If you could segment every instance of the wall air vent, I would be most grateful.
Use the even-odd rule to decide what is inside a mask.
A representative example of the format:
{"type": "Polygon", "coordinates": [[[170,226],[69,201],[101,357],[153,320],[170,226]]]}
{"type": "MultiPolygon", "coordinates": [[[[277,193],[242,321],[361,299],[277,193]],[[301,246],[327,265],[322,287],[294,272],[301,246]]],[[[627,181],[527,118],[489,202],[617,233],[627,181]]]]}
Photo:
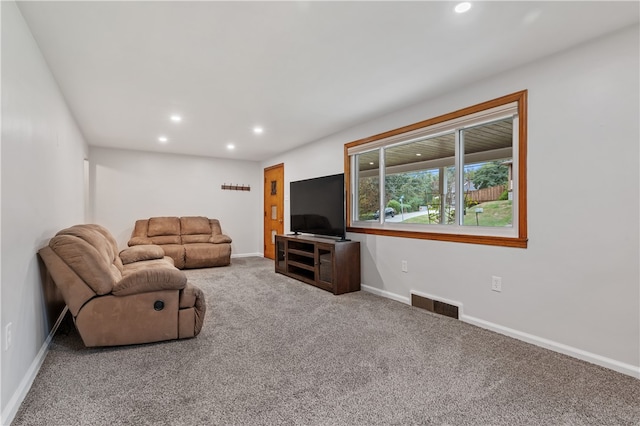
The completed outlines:
{"type": "Polygon", "coordinates": [[[435,313],[456,319],[459,319],[458,307],[441,301],[435,300],[414,294],[411,294],[411,305],[415,307],[421,308],[429,311],[435,313]]]}

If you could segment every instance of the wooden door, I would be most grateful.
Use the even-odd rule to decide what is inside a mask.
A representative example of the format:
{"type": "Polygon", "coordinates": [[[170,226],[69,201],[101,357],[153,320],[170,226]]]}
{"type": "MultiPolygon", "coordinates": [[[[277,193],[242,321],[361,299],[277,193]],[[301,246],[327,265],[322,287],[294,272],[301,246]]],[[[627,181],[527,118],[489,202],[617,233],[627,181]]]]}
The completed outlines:
{"type": "Polygon", "coordinates": [[[275,235],[284,233],[284,164],[281,163],[264,169],[264,257],[272,259],[275,259],[275,235]]]}

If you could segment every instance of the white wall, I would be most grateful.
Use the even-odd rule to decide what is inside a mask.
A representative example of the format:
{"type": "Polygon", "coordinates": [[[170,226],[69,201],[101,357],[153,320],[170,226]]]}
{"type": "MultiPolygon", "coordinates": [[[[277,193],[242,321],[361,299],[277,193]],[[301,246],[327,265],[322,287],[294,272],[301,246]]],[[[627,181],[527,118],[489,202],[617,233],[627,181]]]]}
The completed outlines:
{"type": "Polygon", "coordinates": [[[262,228],[261,217],[255,213],[262,211],[261,170],[258,162],[224,160],[214,158],[152,153],[92,147],[89,153],[92,221],[108,228],[116,238],[121,248],[125,248],[136,220],[156,216],[205,216],[219,219],[224,233],[232,237],[232,256],[261,254],[262,228]],[[221,184],[251,185],[251,191],[221,190],[221,184]]]}
{"type": "Polygon", "coordinates": [[[13,346],[5,351],[2,344],[1,373],[1,398],[2,424],[15,413],[43,358],[49,327],[36,252],[60,229],[83,221],[83,161],[86,155],[86,144],[40,52],[14,2],[1,1],[2,59],[1,87],[2,86],[1,203],[1,323],[3,335],[7,324],[12,323],[13,346]]]}
{"type": "Polygon", "coordinates": [[[639,206],[639,34],[636,26],[449,94],[344,131],[305,147],[271,159],[263,164],[285,163],[285,182],[343,171],[343,147],[346,143],[525,89],[529,89],[528,166],[528,216],[529,248],[520,249],[354,234],[348,236],[362,243],[362,282],[371,290],[407,303],[411,290],[462,303],[464,320],[640,377],[639,206]],[[491,275],[503,277],[503,290],[500,294],[490,290],[491,275]],[[409,273],[401,273],[401,260],[408,260],[409,273]]]}
{"type": "Polygon", "coordinates": [[[1,351],[0,408],[3,422],[12,417],[36,372],[46,347],[47,325],[36,253],[58,229],[84,221],[83,160],[88,154],[90,162],[92,220],[109,228],[123,247],[137,218],[159,215],[203,215],[220,218],[224,231],[234,238],[234,255],[261,252],[262,168],[284,161],[286,182],[343,171],[343,144],[523,89],[529,89],[529,249],[518,249],[351,234],[362,243],[363,283],[371,289],[406,302],[411,289],[463,303],[465,320],[506,332],[635,375],[640,376],[639,171],[639,37],[638,26],[447,95],[341,132],[307,147],[258,163],[93,148],[90,152],[14,2],[0,1],[2,26],[2,138],[1,142],[0,331],[11,321],[13,328],[13,347],[1,351]],[[220,191],[222,183],[248,184],[252,192],[220,191]],[[490,275],[503,276],[503,293],[490,292],[490,275]],[[400,273],[400,260],[408,260],[409,273],[400,273]]]}

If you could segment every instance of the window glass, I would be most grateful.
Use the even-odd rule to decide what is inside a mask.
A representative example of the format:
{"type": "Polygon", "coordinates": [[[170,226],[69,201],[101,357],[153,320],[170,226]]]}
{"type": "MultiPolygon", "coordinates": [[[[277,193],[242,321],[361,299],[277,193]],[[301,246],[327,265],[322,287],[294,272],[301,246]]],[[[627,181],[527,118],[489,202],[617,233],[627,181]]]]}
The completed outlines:
{"type": "Polygon", "coordinates": [[[385,211],[386,221],[400,223],[447,224],[454,223],[455,217],[455,135],[452,131],[445,134],[425,138],[384,149],[385,155],[385,206],[391,210],[385,211]],[[389,215],[399,215],[390,219],[389,215]]]}
{"type": "Polygon", "coordinates": [[[495,122],[482,124],[474,127],[461,130],[461,138],[464,149],[464,216],[462,224],[468,226],[513,227],[513,216],[512,195],[510,182],[512,163],[513,125],[512,117],[495,122]]]}

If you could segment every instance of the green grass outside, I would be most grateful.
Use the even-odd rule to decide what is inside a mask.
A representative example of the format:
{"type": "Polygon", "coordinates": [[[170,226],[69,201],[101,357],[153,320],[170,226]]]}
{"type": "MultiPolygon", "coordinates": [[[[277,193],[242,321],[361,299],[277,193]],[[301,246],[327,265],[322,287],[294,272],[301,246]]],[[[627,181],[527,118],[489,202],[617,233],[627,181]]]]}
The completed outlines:
{"type": "MultiPolygon", "coordinates": [[[[482,203],[476,206],[467,209],[467,213],[464,217],[464,225],[471,226],[503,227],[512,225],[512,201],[508,200],[504,201],[493,201],[482,203]],[[478,222],[476,224],[476,208],[482,208],[483,212],[477,215],[478,222]]],[[[421,224],[436,223],[437,217],[432,212],[431,217],[431,222],[429,222],[429,218],[426,214],[405,220],[404,223],[423,223],[421,224]]]]}

